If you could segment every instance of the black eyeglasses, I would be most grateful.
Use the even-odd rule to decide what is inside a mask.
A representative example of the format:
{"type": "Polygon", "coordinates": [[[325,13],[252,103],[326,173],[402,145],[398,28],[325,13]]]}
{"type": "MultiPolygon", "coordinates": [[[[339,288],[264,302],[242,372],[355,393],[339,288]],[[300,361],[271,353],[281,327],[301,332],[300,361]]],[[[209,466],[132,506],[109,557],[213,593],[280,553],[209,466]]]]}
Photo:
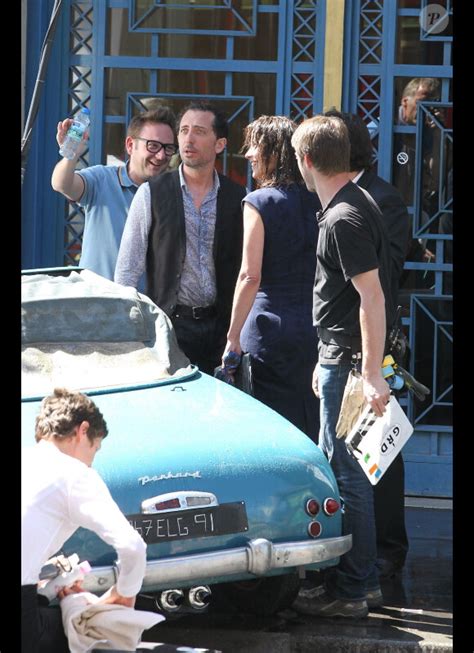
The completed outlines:
{"type": "Polygon", "coordinates": [[[163,148],[166,155],[171,156],[175,154],[178,150],[178,146],[170,143],[166,144],[154,140],[150,140],[140,137],[134,137],[135,139],[145,141],[147,151],[153,154],[158,154],[163,148]]]}

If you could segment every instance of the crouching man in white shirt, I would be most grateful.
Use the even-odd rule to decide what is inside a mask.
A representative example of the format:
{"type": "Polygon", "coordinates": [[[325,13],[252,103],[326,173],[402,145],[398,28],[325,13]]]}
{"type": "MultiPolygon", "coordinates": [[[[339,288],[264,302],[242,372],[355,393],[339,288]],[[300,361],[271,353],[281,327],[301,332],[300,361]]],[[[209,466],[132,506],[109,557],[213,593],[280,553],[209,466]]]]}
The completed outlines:
{"type": "Polygon", "coordinates": [[[91,466],[95,456],[108,432],[105,420],[93,401],[83,394],[55,388],[54,394],[44,399],[36,420],[35,438],[38,444],[22,451],[22,653],[67,653],[69,648],[62,624],[60,610],[38,605],[37,585],[41,568],[49,558],[58,552],[69,537],[80,527],[90,529],[117,551],[120,567],[120,573],[116,584],[100,597],[101,602],[118,604],[134,608],[135,598],[141,587],[146,567],[146,545],[140,536],[131,526],[111,496],[104,482],[91,466]]]}

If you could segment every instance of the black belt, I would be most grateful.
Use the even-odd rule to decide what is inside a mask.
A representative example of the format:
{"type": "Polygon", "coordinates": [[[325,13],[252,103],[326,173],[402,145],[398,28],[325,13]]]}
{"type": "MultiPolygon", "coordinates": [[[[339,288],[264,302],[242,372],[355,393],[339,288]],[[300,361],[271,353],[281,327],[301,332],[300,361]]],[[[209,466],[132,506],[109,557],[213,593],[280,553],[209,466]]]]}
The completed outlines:
{"type": "Polygon", "coordinates": [[[183,305],[176,305],[176,306],[173,312],[173,317],[178,317],[198,319],[203,319],[215,316],[217,312],[214,305],[203,307],[198,307],[183,305]]]}
{"type": "MultiPolygon", "coordinates": [[[[317,327],[318,336],[325,344],[335,344],[342,347],[350,348],[352,353],[362,353],[362,342],[360,336],[352,336],[329,330],[322,327],[317,327]]],[[[390,352],[390,346],[386,340],[384,352],[390,352]]]]}
{"type": "Polygon", "coordinates": [[[335,344],[339,346],[350,348],[354,352],[361,352],[362,346],[361,336],[352,336],[329,330],[319,326],[317,327],[318,337],[327,344],[335,344]]]}

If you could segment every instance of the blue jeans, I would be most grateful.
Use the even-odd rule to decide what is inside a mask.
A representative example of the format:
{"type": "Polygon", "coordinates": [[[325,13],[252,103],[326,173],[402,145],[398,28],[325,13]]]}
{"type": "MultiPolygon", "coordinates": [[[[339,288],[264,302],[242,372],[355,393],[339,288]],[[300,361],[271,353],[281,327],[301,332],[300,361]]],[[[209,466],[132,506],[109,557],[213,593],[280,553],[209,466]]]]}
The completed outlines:
{"type": "Polygon", "coordinates": [[[344,390],[351,365],[345,363],[333,365],[318,365],[319,371],[318,375],[320,395],[320,426],[319,444],[329,461],[337,481],[341,497],[344,501],[343,534],[352,534],[352,549],[342,556],[338,565],[327,570],[325,577],[325,584],[328,594],[336,599],[349,600],[359,600],[365,598],[366,592],[379,586],[377,571],[375,566],[376,556],[376,536],[374,510],[373,489],[359,464],[347,451],[344,439],[336,439],[336,428],[344,390]]]}

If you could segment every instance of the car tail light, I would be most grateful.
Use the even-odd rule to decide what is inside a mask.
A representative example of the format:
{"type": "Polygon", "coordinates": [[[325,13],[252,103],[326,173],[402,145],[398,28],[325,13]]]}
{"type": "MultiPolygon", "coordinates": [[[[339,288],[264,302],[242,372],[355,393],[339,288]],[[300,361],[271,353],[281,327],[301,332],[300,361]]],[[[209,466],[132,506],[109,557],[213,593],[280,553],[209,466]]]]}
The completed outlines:
{"type": "Polygon", "coordinates": [[[313,498],[314,499],[309,499],[306,503],[305,509],[308,514],[313,517],[317,515],[320,509],[320,506],[318,502],[313,498]]]}
{"type": "Polygon", "coordinates": [[[158,512],[167,511],[187,510],[193,508],[218,506],[219,504],[216,496],[212,493],[202,491],[184,490],[178,490],[146,498],[141,504],[141,514],[153,514],[158,512]]]}
{"type": "Polygon", "coordinates": [[[161,502],[155,503],[155,509],[158,511],[173,509],[175,509],[180,507],[180,502],[178,498],[167,500],[161,502]]]}
{"type": "Polygon", "coordinates": [[[340,508],[340,503],[336,500],[332,498],[328,498],[324,501],[323,506],[323,510],[325,514],[330,516],[336,513],[340,508]]]}
{"type": "Polygon", "coordinates": [[[317,521],[314,521],[309,523],[308,528],[308,534],[312,537],[316,538],[317,537],[321,534],[322,530],[322,528],[321,524],[317,521]]]}

